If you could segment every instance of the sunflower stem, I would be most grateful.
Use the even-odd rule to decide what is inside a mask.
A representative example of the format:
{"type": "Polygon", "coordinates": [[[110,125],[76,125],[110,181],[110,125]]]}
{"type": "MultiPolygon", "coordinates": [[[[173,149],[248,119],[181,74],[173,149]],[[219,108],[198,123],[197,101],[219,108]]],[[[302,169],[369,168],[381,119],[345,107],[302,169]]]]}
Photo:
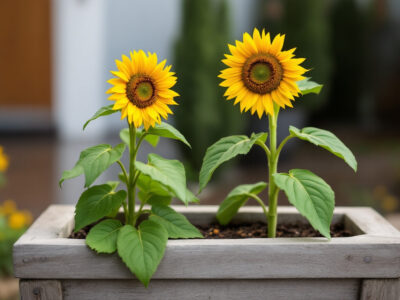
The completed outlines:
{"type": "MultiPolygon", "coordinates": [[[[124,166],[120,160],[117,161],[123,173],[124,178],[125,182],[125,183],[128,189],[129,183],[129,177],[124,166]]],[[[125,223],[128,222],[128,209],[127,205],[126,200],[123,201],[123,205],[124,213],[125,223]]]]}
{"type": "Polygon", "coordinates": [[[128,192],[128,211],[129,209],[128,218],[128,223],[134,226],[135,212],[135,193],[136,195],[135,187],[136,183],[135,179],[136,175],[135,168],[135,163],[137,151],[136,140],[136,129],[133,124],[129,124],[130,142],[130,150],[129,148],[130,153],[129,170],[129,181],[127,186],[128,192]]]}
{"type": "Polygon", "coordinates": [[[279,109],[275,109],[275,112],[273,116],[269,115],[269,134],[270,148],[269,146],[270,154],[268,157],[269,173],[269,188],[268,192],[269,198],[268,221],[268,237],[272,238],[276,237],[277,215],[277,207],[279,188],[275,184],[273,177],[273,174],[277,172],[277,165],[279,153],[277,150],[277,121],[278,117],[279,109]]]}

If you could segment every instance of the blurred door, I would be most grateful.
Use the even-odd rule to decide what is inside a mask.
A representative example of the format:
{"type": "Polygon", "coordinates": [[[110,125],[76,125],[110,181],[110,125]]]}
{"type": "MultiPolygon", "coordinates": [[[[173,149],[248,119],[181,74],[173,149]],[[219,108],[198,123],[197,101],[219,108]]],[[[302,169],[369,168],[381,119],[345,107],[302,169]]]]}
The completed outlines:
{"type": "Polygon", "coordinates": [[[51,108],[51,93],[50,20],[50,0],[0,0],[0,112],[4,112],[10,110],[21,109],[26,111],[45,110],[50,112],[51,108]]]}

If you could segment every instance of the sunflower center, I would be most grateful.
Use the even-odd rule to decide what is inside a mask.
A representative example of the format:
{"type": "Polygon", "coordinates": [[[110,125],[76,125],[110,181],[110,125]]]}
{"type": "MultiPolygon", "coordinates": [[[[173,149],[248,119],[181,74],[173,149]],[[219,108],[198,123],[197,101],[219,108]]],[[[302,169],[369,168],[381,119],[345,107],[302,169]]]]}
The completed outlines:
{"type": "Polygon", "coordinates": [[[255,63],[251,68],[250,72],[250,76],[252,81],[261,84],[265,82],[269,79],[271,74],[271,70],[268,64],[264,63],[255,63]]]}
{"type": "Polygon", "coordinates": [[[149,76],[143,75],[136,75],[131,78],[127,85],[127,89],[126,90],[128,99],[135,105],[140,108],[144,108],[153,104],[156,100],[155,93],[155,86],[153,80],[149,76]]]}
{"type": "Polygon", "coordinates": [[[283,75],[283,70],[281,65],[277,58],[272,55],[268,54],[261,54],[250,57],[245,63],[242,70],[242,79],[246,87],[250,90],[255,93],[261,94],[265,94],[269,93],[274,90],[278,87],[282,79],[283,75]]]}

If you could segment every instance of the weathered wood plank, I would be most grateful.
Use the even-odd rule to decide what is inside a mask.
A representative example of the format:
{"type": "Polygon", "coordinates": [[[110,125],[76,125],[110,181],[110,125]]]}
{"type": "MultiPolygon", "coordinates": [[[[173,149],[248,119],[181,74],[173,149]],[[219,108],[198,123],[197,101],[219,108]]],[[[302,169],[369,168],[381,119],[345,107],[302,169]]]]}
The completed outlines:
{"type": "MultiPolygon", "coordinates": [[[[400,277],[400,244],[343,244],[310,239],[309,243],[299,242],[276,242],[272,243],[266,239],[249,239],[244,243],[240,240],[189,240],[174,240],[168,241],[165,256],[153,278],[165,279],[170,278],[218,278],[222,279],[241,278],[391,278],[400,277]]],[[[85,278],[89,279],[108,278],[126,279],[133,277],[116,254],[112,255],[99,255],[90,250],[82,241],[75,241],[71,245],[68,240],[63,244],[42,244],[18,246],[14,248],[15,276],[22,278],[85,278]]]]}
{"type": "Polygon", "coordinates": [[[366,279],[368,280],[363,280],[362,284],[361,295],[361,300],[380,300],[378,299],[387,300],[400,300],[400,279],[386,279],[382,280],[372,279],[366,279]]]}
{"type": "Polygon", "coordinates": [[[20,238],[15,245],[28,243],[37,239],[55,239],[60,237],[64,237],[68,236],[71,231],[73,227],[74,206],[68,205],[50,205],[20,238]]]}
{"type": "Polygon", "coordinates": [[[381,215],[371,208],[367,207],[358,207],[354,208],[340,208],[346,210],[346,216],[364,232],[372,236],[378,236],[385,237],[383,236],[392,237],[400,237],[400,232],[385,219],[381,215]]]}
{"type": "Polygon", "coordinates": [[[117,299],[121,300],[128,299],[161,299],[165,300],[186,299],[225,299],[236,300],[248,299],[285,300],[289,299],[294,300],[334,300],[341,299],[352,300],[358,299],[359,280],[305,280],[299,279],[297,280],[152,280],[148,289],[144,288],[138,281],[134,280],[104,281],[106,280],[69,280],[63,281],[64,295],[64,300],[73,300],[77,299],[84,300],[94,299],[98,300],[113,299],[117,299]]]}
{"type": "MultiPolygon", "coordinates": [[[[372,210],[363,208],[337,208],[334,215],[338,218],[345,217],[367,234],[346,238],[333,238],[330,242],[324,238],[286,238],[264,239],[210,240],[168,240],[165,256],[153,278],[158,279],[204,279],[208,278],[223,279],[270,278],[395,278],[400,277],[400,235],[382,218],[372,210]]],[[[73,225],[73,206],[64,208],[56,206],[50,208],[14,246],[14,263],[15,275],[20,278],[103,279],[126,279],[134,278],[117,256],[99,255],[88,249],[83,240],[74,240],[62,238],[73,225]]],[[[217,206],[194,206],[187,208],[180,206],[174,208],[185,214],[191,221],[215,218],[217,206]]],[[[293,207],[280,207],[280,222],[301,218],[293,207]]],[[[240,211],[239,218],[250,218],[254,221],[255,217],[263,216],[259,207],[245,207],[240,211]]]]}
{"type": "Polygon", "coordinates": [[[63,299],[62,295],[62,291],[61,282],[57,280],[20,280],[20,292],[22,300],[61,300],[63,299]]]}

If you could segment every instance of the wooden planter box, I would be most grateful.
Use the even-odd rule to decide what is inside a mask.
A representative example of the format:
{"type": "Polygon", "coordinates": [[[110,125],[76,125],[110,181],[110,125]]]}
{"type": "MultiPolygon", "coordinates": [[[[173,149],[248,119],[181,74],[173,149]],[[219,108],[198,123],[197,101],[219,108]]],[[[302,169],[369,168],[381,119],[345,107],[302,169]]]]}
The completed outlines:
{"type": "MultiPolygon", "coordinates": [[[[199,239],[187,240],[169,240],[164,257],[147,290],[131,274],[117,255],[98,255],[85,246],[85,240],[66,239],[73,227],[74,206],[51,205],[14,245],[14,258],[15,276],[21,279],[20,288],[22,299],[184,299],[336,299],[400,299],[399,288],[400,266],[400,233],[371,208],[335,208],[333,223],[341,222],[357,236],[327,240],[323,238],[230,239],[220,240],[199,239]]],[[[176,206],[176,210],[183,212],[193,224],[208,224],[215,221],[216,206],[192,206],[188,208],[176,206]]],[[[234,222],[251,222],[263,220],[262,210],[257,207],[243,207],[234,222]]],[[[306,222],[293,207],[279,207],[279,223],[306,222]]]]}

